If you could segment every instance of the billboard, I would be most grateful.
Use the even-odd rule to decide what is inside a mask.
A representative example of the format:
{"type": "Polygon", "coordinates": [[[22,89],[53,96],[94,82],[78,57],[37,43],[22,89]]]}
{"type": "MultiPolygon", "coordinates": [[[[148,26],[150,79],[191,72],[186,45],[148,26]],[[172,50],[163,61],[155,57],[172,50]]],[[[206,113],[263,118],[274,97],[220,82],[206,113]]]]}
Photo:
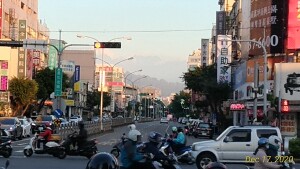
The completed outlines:
{"type": "Polygon", "coordinates": [[[300,0],[289,0],[288,7],[288,12],[287,31],[287,41],[286,48],[289,49],[299,49],[300,47],[300,41],[299,37],[300,33],[299,34],[300,22],[300,0]]]}
{"type": "Polygon", "coordinates": [[[26,76],[28,79],[32,79],[33,75],[33,69],[34,71],[33,64],[33,50],[31,49],[27,49],[26,64],[26,76]]]}
{"type": "Polygon", "coordinates": [[[0,0],[0,38],[1,40],[2,32],[2,19],[3,21],[2,17],[3,19],[2,15],[3,11],[2,13],[2,0],[0,0]]]}
{"type": "MultiPolygon", "coordinates": [[[[281,0],[266,0],[262,1],[251,1],[250,25],[250,39],[260,42],[264,45],[268,54],[273,53],[271,54],[278,53],[283,53],[283,33],[282,29],[284,26],[284,2],[281,0]]],[[[249,54],[256,55],[262,55],[263,53],[262,47],[258,45],[253,43],[249,43],[249,54]]]]}
{"type": "MultiPolygon", "coordinates": [[[[20,77],[25,77],[26,66],[25,61],[25,49],[21,47],[19,47],[18,50],[18,71],[17,76],[20,77]]],[[[22,41],[25,39],[26,39],[26,20],[19,20],[19,39],[17,40],[22,41]]]]}
{"type": "Polygon", "coordinates": [[[216,11],[216,34],[219,35],[224,35],[225,33],[225,28],[226,16],[226,12],[224,11],[216,11]]]}
{"type": "Polygon", "coordinates": [[[209,39],[201,39],[201,60],[202,66],[204,65],[208,65],[209,63],[209,39]]]}
{"type": "Polygon", "coordinates": [[[0,60],[0,90],[5,91],[8,89],[8,61],[6,60],[0,60]]]}
{"type": "Polygon", "coordinates": [[[231,81],[231,69],[229,65],[229,63],[231,63],[232,44],[231,39],[231,35],[218,35],[217,40],[217,81],[219,83],[221,82],[226,83],[230,83],[231,81]]]}
{"type": "Polygon", "coordinates": [[[275,93],[276,97],[279,97],[279,92],[280,94],[282,99],[291,100],[300,100],[300,63],[276,63],[275,66],[275,93]]]}
{"type": "Polygon", "coordinates": [[[236,89],[243,85],[246,81],[246,70],[247,66],[246,62],[245,62],[241,64],[236,70],[234,74],[234,79],[232,80],[234,80],[233,84],[234,89],[236,89]]]}

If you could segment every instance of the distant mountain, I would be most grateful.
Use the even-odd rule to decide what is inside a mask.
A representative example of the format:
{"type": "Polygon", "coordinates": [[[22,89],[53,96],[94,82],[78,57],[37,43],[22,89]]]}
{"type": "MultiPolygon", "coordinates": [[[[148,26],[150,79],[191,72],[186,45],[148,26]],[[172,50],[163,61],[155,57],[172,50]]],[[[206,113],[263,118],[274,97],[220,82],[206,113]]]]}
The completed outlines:
{"type": "MultiPolygon", "coordinates": [[[[143,76],[137,75],[130,75],[128,78],[129,80],[134,81],[137,80],[135,83],[134,85],[137,86],[142,87],[152,85],[152,86],[161,90],[162,97],[165,97],[170,96],[171,93],[178,93],[183,90],[184,90],[185,86],[184,82],[180,83],[172,82],[167,82],[167,81],[163,79],[151,78],[153,77],[142,78],[143,76]],[[140,78],[142,79],[138,80],[136,79],[138,79],[140,78]]],[[[130,83],[128,80],[127,83],[130,83]]]]}

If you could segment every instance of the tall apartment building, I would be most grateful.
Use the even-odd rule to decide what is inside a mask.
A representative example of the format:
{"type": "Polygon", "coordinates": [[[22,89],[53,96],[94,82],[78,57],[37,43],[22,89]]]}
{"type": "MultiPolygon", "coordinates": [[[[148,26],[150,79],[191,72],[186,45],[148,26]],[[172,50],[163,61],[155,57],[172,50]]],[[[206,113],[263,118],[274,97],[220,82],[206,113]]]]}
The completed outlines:
{"type": "MultiPolygon", "coordinates": [[[[0,40],[18,40],[22,41],[24,39],[36,39],[49,40],[49,32],[47,26],[42,22],[38,18],[38,0],[24,1],[26,0],[0,0],[0,40]]],[[[46,56],[42,51],[32,50],[26,50],[22,48],[0,47],[0,51],[1,55],[0,60],[0,102],[8,103],[9,94],[7,90],[8,90],[8,81],[13,77],[25,77],[32,78],[37,69],[46,66],[45,62],[46,56]]],[[[9,110],[5,107],[0,107],[0,111],[7,113],[9,110]]]]}
{"type": "Polygon", "coordinates": [[[188,70],[194,70],[196,66],[197,67],[200,67],[202,63],[201,58],[201,49],[196,49],[198,50],[193,51],[193,53],[188,56],[187,66],[188,70]]]}

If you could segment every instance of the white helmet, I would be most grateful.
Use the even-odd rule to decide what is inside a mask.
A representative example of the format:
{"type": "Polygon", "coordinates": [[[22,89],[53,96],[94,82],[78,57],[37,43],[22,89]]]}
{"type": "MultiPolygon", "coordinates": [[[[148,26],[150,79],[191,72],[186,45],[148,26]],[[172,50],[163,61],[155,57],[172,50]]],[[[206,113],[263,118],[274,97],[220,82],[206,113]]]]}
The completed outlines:
{"type": "Polygon", "coordinates": [[[280,145],[278,144],[283,142],[282,141],[279,137],[275,135],[271,135],[269,138],[269,144],[275,145],[273,146],[280,145]]]}
{"type": "Polygon", "coordinates": [[[131,124],[129,125],[128,126],[130,130],[135,130],[136,128],[135,124],[131,124]]]}
{"type": "Polygon", "coordinates": [[[140,138],[141,136],[141,134],[138,130],[134,129],[132,130],[130,130],[128,134],[128,138],[133,141],[137,141],[142,138],[140,138]]]}

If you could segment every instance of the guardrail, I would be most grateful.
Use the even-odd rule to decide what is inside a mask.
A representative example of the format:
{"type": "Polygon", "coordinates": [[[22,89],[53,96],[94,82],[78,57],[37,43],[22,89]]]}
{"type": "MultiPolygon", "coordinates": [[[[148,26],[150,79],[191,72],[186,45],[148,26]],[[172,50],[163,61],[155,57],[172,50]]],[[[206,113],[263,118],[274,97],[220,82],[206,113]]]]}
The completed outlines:
{"type": "MultiPolygon", "coordinates": [[[[114,127],[129,124],[135,123],[134,122],[133,118],[121,118],[119,119],[111,119],[113,120],[103,122],[103,131],[101,131],[100,122],[98,122],[88,121],[84,122],[86,130],[88,131],[88,135],[90,136],[96,134],[98,134],[105,131],[110,131],[114,127]]],[[[60,135],[61,139],[66,139],[68,135],[74,132],[75,131],[79,132],[78,124],[76,123],[68,123],[70,124],[61,125],[61,126],[56,128],[56,134],[60,135]]],[[[147,118],[147,119],[140,120],[140,122],[146,122],[151,121],[151,120],[147,118]]]]}

